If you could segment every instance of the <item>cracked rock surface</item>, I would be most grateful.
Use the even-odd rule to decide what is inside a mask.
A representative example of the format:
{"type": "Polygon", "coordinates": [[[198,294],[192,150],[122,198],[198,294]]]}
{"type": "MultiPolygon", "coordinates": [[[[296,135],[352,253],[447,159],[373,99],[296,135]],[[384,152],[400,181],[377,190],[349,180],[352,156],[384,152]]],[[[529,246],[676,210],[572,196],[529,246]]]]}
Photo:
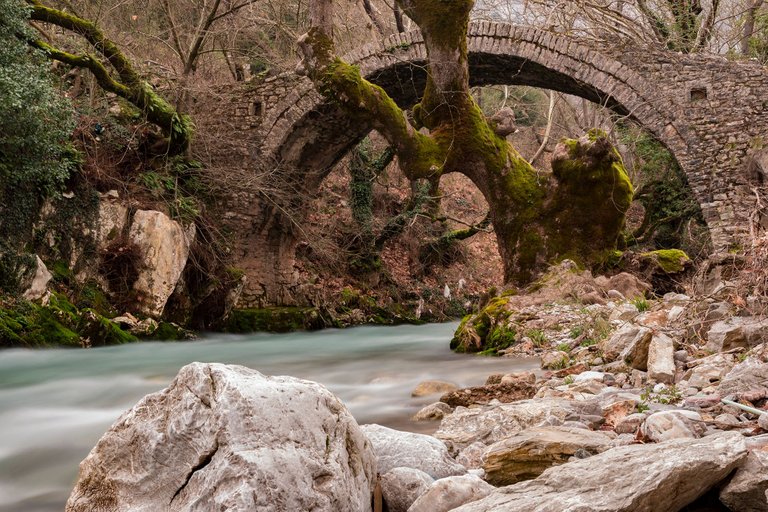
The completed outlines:
{"type": "Polygon", "coordinates": [[[241,366],[193,363],[184,367],[166,390],[147,396],[120,417],[81,464],[79,478],[67,504],[67,512],[146,511],[207,511],[216,510],[348,512],[369,511],[372,488],[376,473],[375,460],[370,444],[345,406],[322,385],[290,377],[269,377],[241,366]]]}

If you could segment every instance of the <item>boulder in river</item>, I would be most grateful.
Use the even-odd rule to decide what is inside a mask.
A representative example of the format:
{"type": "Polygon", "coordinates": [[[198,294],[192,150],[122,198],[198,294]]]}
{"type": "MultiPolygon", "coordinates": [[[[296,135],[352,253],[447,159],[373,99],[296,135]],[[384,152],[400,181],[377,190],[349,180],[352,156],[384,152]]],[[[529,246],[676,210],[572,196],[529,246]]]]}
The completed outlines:
{"type": "Polygon", "coordinates": [[[193,363],[182,368],[168,388],[145,397],[116,421],[81,464],[79,478],[67,504],[67,512],[106,511],[122,512],[239,510],[281,512],[304,510],[335,512],[369,511],[376,472],[375,458],[370,444],[345,406],[321,384],[289,377],[268,377],[246,367],[217,364],[193,363]]]}

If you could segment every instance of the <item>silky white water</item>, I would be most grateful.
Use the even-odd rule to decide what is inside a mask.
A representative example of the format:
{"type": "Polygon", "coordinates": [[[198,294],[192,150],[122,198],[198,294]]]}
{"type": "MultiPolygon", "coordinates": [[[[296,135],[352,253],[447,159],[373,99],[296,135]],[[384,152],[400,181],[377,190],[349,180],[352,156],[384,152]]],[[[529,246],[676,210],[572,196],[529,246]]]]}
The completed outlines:
{"type": "Polygon", "coordinates": [[[452,354],[448,345],[457,323],[418,326],[370,327],[279,335],[207,335],[196,341],[179,343],[146,342],[121,346],[86,350],[8,350],[0,352],[0,512],[61,512],[77,476],[78,465],[108,427],[126,410],[147,394],[164,388],[183,365],[195,361],[241,364],[271,375],[290,375],[320,382],[342,399],[359,423],[377,423],[405,430],[425,431],[433,427],[411,423],[408,419],[423,405],[435,401],[436,397],[413,399],[409,394],[419,382],[429,379],[447,380],[462,386],[481,385],[489,374],[536,368],[536,361],[452,354]]]}

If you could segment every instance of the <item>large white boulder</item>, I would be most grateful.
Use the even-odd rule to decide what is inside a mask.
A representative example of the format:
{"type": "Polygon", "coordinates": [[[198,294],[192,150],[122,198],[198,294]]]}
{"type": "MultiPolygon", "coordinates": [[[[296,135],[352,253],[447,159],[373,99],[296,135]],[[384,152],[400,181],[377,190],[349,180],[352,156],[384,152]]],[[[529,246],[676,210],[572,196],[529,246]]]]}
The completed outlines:
{"type": "Polygon", "coordinates": [[[345,406],[321,384],[288,377],[268,377],[246,367],[217,364],[192,363],[182,369],[167,389],[147,396],[118,419],[81,464],[79,478],[67,504],[67,512],[129,512],[237,510],[283,512],[310,510],[321,512],[352,512],[369,511],[376,472],[374,455],[370,444],[345,406]]]}
{"type": "Polygon", "coordinates": [[[129,232],[129,240],[139,248],[141,256],[138,277],[133,287],[137,293],[140,311],[148,316],[157,317],[161,315],[168,299],[171,295],[181,276],[188,259],[191,243],[194,238],[195,230],[194,224],[185,230],[181,225],[161,212],[148,210],[140,210],[135,213],[129,232]]]}

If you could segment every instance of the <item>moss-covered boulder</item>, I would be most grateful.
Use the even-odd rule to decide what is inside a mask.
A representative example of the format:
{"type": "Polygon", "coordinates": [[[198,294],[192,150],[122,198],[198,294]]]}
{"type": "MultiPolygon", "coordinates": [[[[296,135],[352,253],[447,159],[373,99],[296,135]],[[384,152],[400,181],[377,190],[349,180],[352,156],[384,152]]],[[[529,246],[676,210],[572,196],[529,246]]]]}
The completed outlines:
{"type": "Polygon", "coordinates": [[[86,309],[81,312],[77,329],[83,339],[83,346],[89,347],[96,346],[116,345],[138,341],[135,336],[121,329],[119,325],[100,315],[94,309],[86,309]]]}
{"type": "Polygon", "coordinates": [[[499,351],[509,348],[517,342],[517,329],[514,324],[508,321],[513,312],[508,306],[509,298],[504,296],[491,299],[486,306],[476,313],[465,316],[454,335],[450,345],[451,349],[460,353],[481,353],[485,355],[497,355],[499,351]]]}
{"type": "Polygon", "coordinates": [[[309,307],[271,307],[267,308],[236,309],[231,312],[228,320],[226,329],[228,332],[241,333],[260,331],[275,332],[280,333],[301,330],[310,330],[323,327],[323,321],[317,308],[309,307]]]}

